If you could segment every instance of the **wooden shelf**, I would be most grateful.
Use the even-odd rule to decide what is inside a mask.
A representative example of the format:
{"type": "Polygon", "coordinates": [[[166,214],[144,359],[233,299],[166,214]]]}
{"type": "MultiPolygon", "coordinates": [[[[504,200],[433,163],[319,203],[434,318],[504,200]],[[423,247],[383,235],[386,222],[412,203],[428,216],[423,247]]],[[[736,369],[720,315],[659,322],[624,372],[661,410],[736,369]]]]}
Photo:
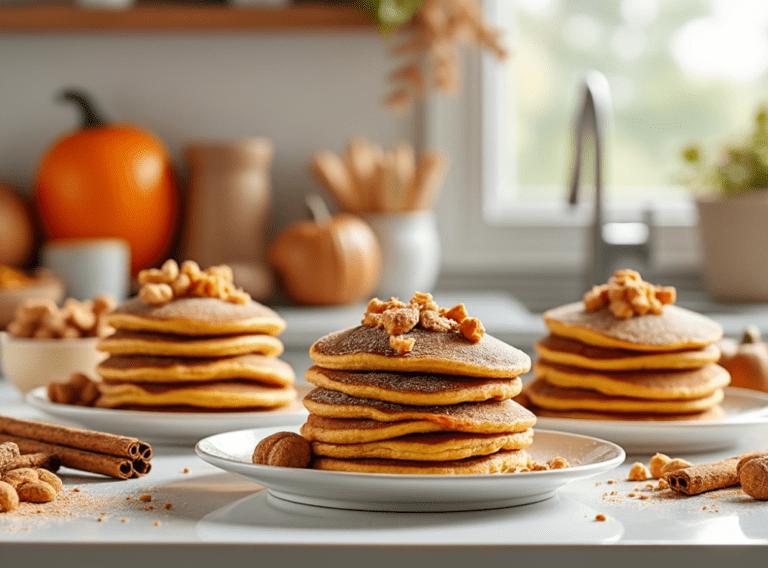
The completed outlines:
{"type": "Polygon", "coordinates": [[[370,14],[359,8],[349,5],[309,4],[298,4],[284,7],[236,7],[217,5],[142,5],[125,9],[91,9],[68,5],[0,6],[0,33],[118,33],[151,32],[186,33],[204,32],[217,33],[263,31],[376,31],[376,25],[370,14]]]}

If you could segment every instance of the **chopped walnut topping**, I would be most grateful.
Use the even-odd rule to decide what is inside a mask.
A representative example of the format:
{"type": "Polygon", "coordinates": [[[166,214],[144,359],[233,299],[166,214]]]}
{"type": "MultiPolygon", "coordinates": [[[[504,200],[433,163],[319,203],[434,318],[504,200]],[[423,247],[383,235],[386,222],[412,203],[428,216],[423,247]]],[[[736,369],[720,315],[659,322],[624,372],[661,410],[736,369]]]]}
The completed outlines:
{"type": "Polygon", "coordinates": [[[642,280],[640,274],[633,270],[626,269],[617,271],[609,280],[607,284],[595,286],[584,295],[583,300],[585,307],[588,311],[596,311],[607,306],[617,319],[626,319],[636,315],[643,315],[649,313],[657,315],[662,312],[663,305],[674,303],[676,299],[676,291],[674,287],[664,287],[653,285],[642,280]]]}
{"type": "Polygon", "coordinates": [[[460,324],[469,317],[467,312],[463,303],[460,303],[445,312],[443,315],[447,318],[456,322],[460,324]]]}
{"type": "Polygon", "coordinates": [[[406,338],[401,335],[391,335],[390,338],[390,346],[396,351],[399,356],[402,356],[406,354],[411,352],[414,344],[415,344],[415,338],[406,338]]]}
{"type": "Polygon", "coordinates": [[[381,317],[381,324],[389,335],[400,335],[411,331],[419,322],[419,309],[415,306],[405,306],[407,307],[390,309],[384,312],[381,317]]]}
{"type": "Polygon", "coordinates": [[[386,302],[374,298],[369,303],[361,323],[367,327],[384,328],[390,336],[390,345],[400,355],[410,352],[413,346],[413,340],[401,337],[393,339],[397,336],[402,336],[416,327],[430,331],[447,333],[458,332],[471,342],[478,343],[486,332],[480,320],[468,317],[464,304],[459,304],[450,309],[440,308],[433,300],[431,294],[417,292],[407,305],[395,297],[386,302]]]}
{"type": "Polygon", "coordinates": [[[244,305],[250,301],[250,296],[241,289],[234,288],[233,279],[233,273],[231,268],[225,265],[213,266],[204,271],[193,261],[184,261],[180,268],[174,260],[170,259],[164,263],[160,269],[154,268],[143,270],[139,273],[138,278],[141,288],[138,295],[145,303],[161,305],[181,297],[208,297],[217,298],[227,302],[244,305]]]}
{"type": "Polygon", "coordinates": [[[485,334],[485,329],[479,319],[475,318],[466,318],[461,323],[459,329],[463,336],[473,343],[479,342],[485,334]]]}
{"type": "Polygon", "coordinates": [[[458,324],[454,321],[444,316],[440,315],[438,311],[432,310],[423,310],[420,315],[419,324],[422,328],[430,331],[445,332],[454,331],[458,329],[458,324]]]}

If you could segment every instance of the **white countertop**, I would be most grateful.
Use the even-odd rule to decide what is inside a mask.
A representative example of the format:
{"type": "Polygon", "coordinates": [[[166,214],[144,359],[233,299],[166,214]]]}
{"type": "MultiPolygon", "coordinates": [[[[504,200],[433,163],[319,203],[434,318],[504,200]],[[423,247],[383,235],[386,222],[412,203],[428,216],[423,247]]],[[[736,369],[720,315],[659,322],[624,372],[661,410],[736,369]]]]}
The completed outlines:
{"type": "MultiPolygon", "coordinates": [[[[70,508],[77,515],[33,515],[27,518],[0,515],[0,566],[91,566],[99,562],[109,566],[168,565],[189,567],[249,565],[254,566],[482,566],[486,565],[595,566],[607,563],[623,568],[659,564],[683,566],[765,565],[768,558],[768,502],[757,502],[733,490],[716,498],[709,494],[691,498],[661,499],[656,492],[647,500],[627,497],[630,492],[644,493],[644,483],[624,482],[635,455],[613,472],[567,486],[554,498],[533,505],[489,511],[457,513],[378,513],[336,510],[294,504],[272,498],[258,485],[212,467],[196,457],[191,447],[155,447],[152,472],[144,478],[118,482],[65,470],[61,472],[67,491],[78,486],[80,493],[69,493],[70,508]],[[143,494],[152,494],[152,503],[136,501],[143,494]],[[609,517],[606,522],[594,521],[599,512],[609,517]],[[161,507],[171,502],[170,511],[161,507]]],[[[5,381],[0,380],[0,414],[41,419],[5,381]]],[[[725,452],[682,456],[695,463],[715,460],[750,450],[768,448],[768,426],[755,438],[725,452]]]]}

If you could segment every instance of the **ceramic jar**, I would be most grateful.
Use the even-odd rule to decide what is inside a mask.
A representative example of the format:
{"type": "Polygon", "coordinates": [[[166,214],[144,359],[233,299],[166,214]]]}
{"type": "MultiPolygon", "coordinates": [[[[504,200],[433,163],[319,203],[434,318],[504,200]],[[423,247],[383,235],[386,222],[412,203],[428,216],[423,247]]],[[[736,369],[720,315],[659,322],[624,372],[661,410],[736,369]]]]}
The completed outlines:
{"type": "Polygon", "coordinates": [[[438,277],[441,263],[441,246],[434,213],[429,210],[393,213],[375,213],[363,214],[362,218],[369,224],[378,239],[382,255],[382,266],[381,277],[375,295],[382,300],[397,297],[407,303],[416,291],[425,293],[433,290],[438,277]]]}
{"type": "Polygon", "coordinates": [[[188,168],[188,188],[185,227],[182,243],[182,258],[195,260],[202,268],[223,263],[233,266],[236,283],[257,298],[267,296],[272,285],[265,261],[265,249],[272,202],[270,172],[274,152],[272,143],[263,137],[227,142],[194,143],[185,148],[188,168]]]}

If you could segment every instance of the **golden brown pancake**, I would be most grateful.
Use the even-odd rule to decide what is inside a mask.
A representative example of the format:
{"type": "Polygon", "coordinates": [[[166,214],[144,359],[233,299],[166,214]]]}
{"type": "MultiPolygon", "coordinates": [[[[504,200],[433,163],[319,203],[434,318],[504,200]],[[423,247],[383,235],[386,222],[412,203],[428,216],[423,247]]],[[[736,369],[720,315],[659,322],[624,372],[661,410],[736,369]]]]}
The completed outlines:
{"type": "Polygon", "coordinates": [[[243,381],[227,381],[211,383],[184,383],[176,385],[136,385],[128,383],[118,384],[98,383],[101,395],[96,404],[101,407],[118,408],[126,406],[137,407],[146,406],[151,407],[178,406],[215,409],[222,411],[244,409],[269,408],[290,404],[296,396],[296,391],[292,386],[274,387],[243,381]]]}
{"type": "Polygon", "coordinates": [[[688,369],[697,368],[709,363],[714,363],[718,361],[721,351],[713,344],[700,349],[662,352],[644,352],[592,346],[575,340],[553,335],[549,335],[535,344],[535,349],[541,357],[549,362],[588,369],[622,371],[653,369],[688,369]]]}
{"type": "Polygon", "coordinates": [[[595,391],[579,388],[563,388],[552,385],[542,379],[537,379],[526,387],[524,392],[533,405],[549,410],[564,411],[583,411],[621,413],[640,413],[677,414],[702,412],[719,404],[723,398],[723,391],[719,389],[707,396],[695,399],[662,400],[610,396],[595,391]]]}
{"type": "Polygon", "coordinates": [[[209,336],[186,337],[178,335],[124,330],[117,330],[114,334],[102,340],[96,348],[102,351],[113,354],[131,355],[138,354],[178,357],[223,357],[253,353],[273,357],[281,355],[284,349],[282,342],[274,336],[263,334],[255,334],[207,337],[209,336]]]}
{"type": "Polygon", "coordinates": [[[366,419],[335,419],[309,414],[306,423],[301,426],[301,435],[309,441],[318,441],[336,444],[356,444],[388,439],[407,435],[442,431],[446,429],[438,424],[424,420],[406,420],[394,422],[384,422],[366,419]]]}
{"type": "Polygon", "coordinates": [[[571,419],[603,420],[608,421],[694,421],[721,420],[726,414],[719,405],[702,412],[686,414],[653,414],[631,413],[616,413],[581,411],[556,411],[543,409],[533,406],[529,407],[538,417],[545,417],[571,419]]]}
{"type": "Polygon", "coordinates": [[[220,381],[235,379],[246,379],[270,385],[287,386],[294,382],[294,372],[290,365],[276,358],[259,355],[248,354],[213,359],[193,358],[161,357],[142,355],[125,356],[121,355],[111,355],[97,367],[96,371],[107,383],[124,382],[157,383],[220,381]]]}
{"type": "Polygon", "coordinates": [[[342,392],[360,398],[368,398],[412,405],[444,405],[493,399],[502,400],[510,398],[518,394],[522,388],[521,379],[477,379],[427,373],[355,372],[330,370],[315,366],[306,371],[306,380],[315,385],[342,392]]]}
{"type": "Polygon", "coordinates": [[[504,434],[476,434],[449,432],[410,435],[397,438],[357,444],[336,444],[320,442],[311,442],[313,455],[347,459],[373,458],[403,460],[430,461],[456,460],[492,454],[500,450],[518,450],[528,448],[533,443],[533,429],[524,432],[504,434]]]}
{"type": "Polygon", "coordinates": [[[324,368],[354,371],[383,371],[435,373],[490,378],[513,378],[530,370],[530,358],[523,352],[488,335],[477,343],[472,343],[457,332],[441,333],[416,328],[403,336],[416,340],[411,352],[400,356],[391,348],[387,332],[380,328],[360,326],[329,334],[313,344],[309,354],[317,365],[324,368]]]}
{"type": "Polygon", "coordinates": [[[353,397],[340,392],[318,387],[313,390],[304,398],[303,403],[310,413],[329,418],[369,419],[384,422],[396,422],[406,420],[424,420],[438,424],[446,431],[478,432],[483,433],[520,432],[532,427],[535,423],[535,416],[524,408],[510,400],[499,401],[493,400],[452,405],[428,406],[412,406],[383,401],[353,397]]]}
{"type": "Polygon", "coordinates": [[[399,474],[431,474],[440,475],[505,473],[527,466],[528,457],[525,450],[503,450],[487,456],[474,457],[461,460],[440,461],[436,462],[377,459],[343,459],[322,457],[313,461],[311,465],[314,469],[353,472],[399,474]]]}
{"type": "Polygon", "coordinates": [[[180,298],[161,305],[146,304],[135,296],[121,305],[108,316],[108,323],[118,329],[146,331],[193,336],[214,336],[244,334],[258,334],[277,335],[285,329],[285,322],[276,312],[261,304],[252,301],[244,305],[231,303],[215,298],[180,298]]]}
{"type": "Polygon", "coordinates": [[[611,396],[667,400],[672,399],[695,399],[707,396],[729,384],[731,378],[725,369],[714,363],[710,363],[699,369],[639,371],[602,371],[588,370],[550,363],[540,359],[534,365],[536,376],[545,380],[551,385],[567,388],[581,388],[595,391],[611,396]]]}
{"type": "Polygon", "coordinates": [[[716,322],[695,312],[673,305],[665,305],[660,315],[647,314],[618,320],[606,307],[590,313],[581,301],[547,311],[544,315],[546,325],[553,334],[573,339],[590,345],[639,351],[673,351],[687,349],[699,349],[717,341],[722,335],[722,327],[716,322]]]}

